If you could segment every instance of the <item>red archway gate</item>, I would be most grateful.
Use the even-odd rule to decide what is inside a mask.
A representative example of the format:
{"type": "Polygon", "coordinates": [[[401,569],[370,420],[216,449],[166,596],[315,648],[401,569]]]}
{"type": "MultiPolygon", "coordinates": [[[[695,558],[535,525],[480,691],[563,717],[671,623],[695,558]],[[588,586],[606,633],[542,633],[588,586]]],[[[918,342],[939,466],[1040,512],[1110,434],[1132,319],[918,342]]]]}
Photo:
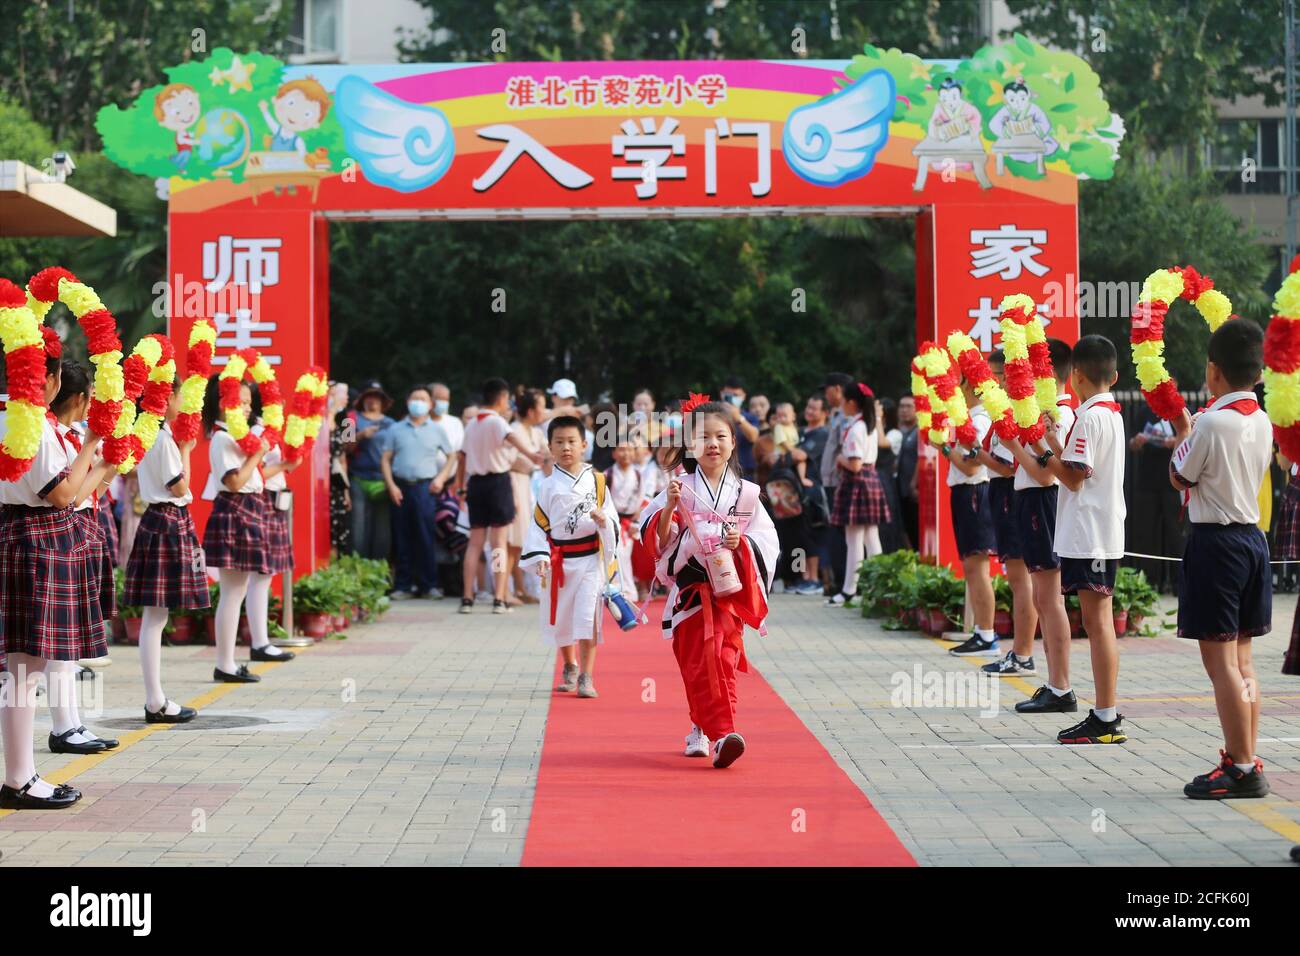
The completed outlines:
{"type": "MultiPolygon", "coordinates": [[[[126,168],[155,177],[169,198],[170,334],[183,343],[195,318],[212,317],[218,327],[217,365],[236,348],[257,348],[292,378],[312,363],[328,367],[328,230],[331,219],[520,219],[700,217],[750,215],[907,215],[917,222],[917,340],[966,331],[986,351],[996,346],[997,303],[1010,291],[1061,302],[1050,333],[1072,341],[1079,332],[1072,291],[1078,285],[1077,178],[1108,178],[1123,134],[1086,62],[1019,38],[961,61],[928,62],[906,53],[869,47],[851,61],[698,61],[287,66],[263,54],[217,50],[206,60],[181,65],[127,108],[105,107],[97,122],[109,156],[126,168]]],[[[327,443],[319,442],[312,465],[290,477],[299,503],[297,566],[307,570],[329,554],[327,443]]],[[[953,559],[941,475],[930,472],[925,487],[923,548],[946,562],[953,559]]]]}

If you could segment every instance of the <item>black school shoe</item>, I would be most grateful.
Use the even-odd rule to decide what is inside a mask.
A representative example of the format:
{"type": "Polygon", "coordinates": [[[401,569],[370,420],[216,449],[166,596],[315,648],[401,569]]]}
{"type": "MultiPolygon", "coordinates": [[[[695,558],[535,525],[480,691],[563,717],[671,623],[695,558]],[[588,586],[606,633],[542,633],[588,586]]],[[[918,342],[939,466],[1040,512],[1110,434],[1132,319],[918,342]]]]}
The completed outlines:
{"type": "Polygon", "coordinates": [[[251,673],[246,665],[240,664],[235,673],[228,673],[214,667],[213,676],[214,682],[223,683],[251,683],[260,682],[261,677],[251,673]]]}
{"type": "Polygon", "coordinates": [[[31,786],[40,778],[35,774],[23,787],[15,789],[6,785],[0,786],[0,809],[15,810],[52,810],[65,809],[80,800],[82,795],[80,791],[67,785],[55,785],[53,794],[49,797],[35,797],[29,793],[31,786]]]}
{"type": "Polygon", "coordinates": [[[196,717],[198,713],[195,709],[180,705],[179,713],[173,715],[166,713],[170,700],[166,700],[158,712],[152,712],[145,706],[144,711],[146,723],[176,724],[188,722],[196,717]]]}
{"type": "Polygon", "coordinates": [[[1058,743],[1069,745],[1098,744],[1115,744],[1124,743],[1127,739],[1122,727],[1123,715],[1117,714],[1116,719],[1109,722],[1101,720],[1091,708],[1087,717],[1081,722],[1060,732],[1058,736],[1058,743]]]}
{"type": "Polygon", "coordinates": [[[1072,713],[1078,710],[1077,698],[1072,690],[1063,695],[1057,695],[1045,685],[1038,688],[1029,700],[1018,702],[1015,706],[1015,712],[1023,714],[1052,713],[1072,713]]]}
{"type": "Polygon", "coordinates": [[[70,742],[68,738],[75,734],[87,735],[91,733],[82,725],[60,734],[50,733],[48,742],[49,748],[52,753],[87,755],[114,749],[119,746],[119,740],[108,738],[97,738],[81,743],[70,742]]]}
{"type": "Polygon", "coordinates": [[[973,633],[971,637],[962,643],[948,650],[950,655],[959,657],[970,656],[997,656],[999,652],[997,640],[988,641],[981,637],[977,633],[973,633]]]}
{"type": "MultiPolygon", "coordinates": [[[[286,662],[292,660],[296,656],[294,652],[280,649],[278,654],[270,654],[263,648],[250,648],[250,660],[257,661],[286,662]]],[[[268,647],[273,646],[268,644],[268,647]]]]}
{"type": "Polygon", "coordinates": [[[1221,750],[1221,764],[1207,774],[1199,775],[1184,787],[1184,794],[1191,799],[1211,800],[1245,798],[1258,798],[1266,796],[1271,789],[1262,769],[1262,761],[1257,761],[1252,772],[1243,771],[1234,766],[1229,756],[1221,750]]]}

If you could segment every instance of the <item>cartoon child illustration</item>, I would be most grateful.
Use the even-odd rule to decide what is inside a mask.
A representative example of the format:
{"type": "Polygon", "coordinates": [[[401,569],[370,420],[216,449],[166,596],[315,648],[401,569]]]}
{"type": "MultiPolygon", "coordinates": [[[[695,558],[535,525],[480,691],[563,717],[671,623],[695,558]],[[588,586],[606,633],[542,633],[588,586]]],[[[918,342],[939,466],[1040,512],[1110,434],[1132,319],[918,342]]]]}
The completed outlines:
{"type": "Polygon", "coordinates": [[[1021,77],[1003,87],[1004,104],[990,121],[990,129],[999,140],[1027,136],[1034,136],[1041,140],[1043,145],[1042,152],[1010,154],[1011,158],[1023,162],[1035,162],[1041,157],[1050,156],[1059,148],[1058,142],[1050,136],[1051,124],[1041,107],[1031,104],[1031,92],[1021,77]]]}
{"type": "Polygon", "coordinates": [[[267,148],[273,152],[296,152],[305,158],[306,150],[300,134],[315,129],[320,126],[331,104],[331,98],[321,84],[312,77],[290,80],[281,85],[272,101],[274,117],[266,101],[261,101],[259,105],[266,123],[273,135],[267,148]]]}
{"type": "Polygon", "coordinates": [[[945,78],[938,88],[938,103],[932,113],[928,123],[927,135],[944,143],[960,137],[973,136],[977,138],[981,128],[981,117],[977,108],[963,99],[963,87],[952,76],[945,78]]]}
{"type": "Polygon", "coordinates": [[[154,114],[160,126],[175,133],[176,153],[170,158],[179,170],[184,170],[189,161],[196,140],[190,129],[198,120],[200,113],[200,102],[198,94],[193,87],[182,83],[171,83],[161,89],[154,99],[154,114]]]}

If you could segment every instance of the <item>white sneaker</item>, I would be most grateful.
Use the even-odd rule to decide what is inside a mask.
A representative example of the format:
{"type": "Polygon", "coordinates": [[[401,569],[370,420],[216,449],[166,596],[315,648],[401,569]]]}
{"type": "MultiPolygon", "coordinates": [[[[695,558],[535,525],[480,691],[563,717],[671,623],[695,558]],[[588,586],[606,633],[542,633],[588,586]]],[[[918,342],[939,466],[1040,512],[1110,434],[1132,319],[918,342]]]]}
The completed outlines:
{"type": "Polygon", "coordinates": [[[714,747],[713,767],[720,769],[728,767],[744,753],[745,743],[742,736],[733,732],[716,742],[714,747]]]}
{"type": "Polygon", "coordinates": [[[710,741],[697,725],[693,725],[691,731],[686,737],[685,757],[705,757],[709,755],[710,741]]]}

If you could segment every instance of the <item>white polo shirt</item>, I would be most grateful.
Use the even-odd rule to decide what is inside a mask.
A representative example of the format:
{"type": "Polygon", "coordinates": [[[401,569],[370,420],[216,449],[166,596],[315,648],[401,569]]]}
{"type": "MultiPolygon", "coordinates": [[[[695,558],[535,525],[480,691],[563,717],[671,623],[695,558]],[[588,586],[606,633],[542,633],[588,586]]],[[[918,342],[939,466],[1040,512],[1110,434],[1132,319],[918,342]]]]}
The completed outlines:
{"type": "Polygon", "coordinates": [[[509,472],[517,454],[515,447],[506,443],[507,436],[511,435],[511,427],[502,416],[494,411],[481,411],[467,426],[462,447],[465,457],[466,473],[471,476],[509,472]]]}
{"type": "Polygon", "coordinates": [[[1062,462],[1080,468],[1086,475],[1082,487],[1076,492],[1062,484],[1059,492],[1054,551],[1061,558],[1117,559],[1123,556],[1126,509],[1123,486],[1126,446],[1123,419],[1118,405],[1109,391],[1091,397],[1077,409],[1074,424],[1063,443],[1062,462]]]}
{"type": "MultiPolygon", "coordinates": [[[[12,505],[23,505],[36,508],[55,507],[42,496],[60,482],[60,477],[69,469],[71,461],[68,451],[60,440],[53,425],[46,419],[43,426],[36,454],[28,471],[15,481],[0,481],[0,502],[12,505]]],[[[0,430],[5,426],[0,419],[0,430]]]]}
{"type": "MultiPolygon", "coordinates": [[[[1055,427],[1058,440],[1064,449],[1066,440],[1075,421],[1075,412],[1070,406],[1070,397],[1063,395],[1058,397],[1057,406],[1060,410],[1060,417],[1055,427]]],[[[1054,476],[1047,485],[1042,484],[1026,469],[1021,468],[1016,471],[1014,487],[1017,491],[1040,487],[1050,487],[1058,483],[1054,476]]]]}
{"type": "MultiPolygon", "coordinates": [[[[210,471],[201,497],[205,500],[215,500],[218,494],[229,490],[224,484],[224,477],[232,471],[238,471],[248,459],[235,440],[228,432],[223,423],[217,422],[209,443],[209,457],[210,471]]],[[[260,467],[254,469],[245,483],[237,492],[243,494],[261,494],[264,489],[264,482],[260,467]]]]}
{"type": "Polygon", "coordinates": [[[1222,396],[1197,418],[1191,433],[1174,452],[1170,465],[1188,492],[1188,515],[1192,523],[1256,525],[1260,519],[1258,493],[1269,467],[1272,450],[1272,430],[1267,414],[1259,406],[1252,391],[1237,391],[1222,396]]]}
{"type": "MultiPolygon", "coordinates": [[[[987,482],[990,476],[985,466],[979,465],[971,475],[966,475],[949,461],[948,467],[947,484],[951,488],[958,485],[977,484],[987,482]]],[[[976,446],[982,446],[985,437],[992,427],[992,423],[982,404],[977,404],[969,408],[970,420],[975,429],[976,437],[976,446]]]]}
{"type": "Polygon", "coordinates": [[[136,472],[141,500],[147,504],[170,504],[187,507],[193,500],[192,491],[188,490],[185,495],[177,497],[171,493],[172,486],[184,476],[182,456],[169,426],[165,424],[161,427],[154,444],[141,461],[136,472]]]}

